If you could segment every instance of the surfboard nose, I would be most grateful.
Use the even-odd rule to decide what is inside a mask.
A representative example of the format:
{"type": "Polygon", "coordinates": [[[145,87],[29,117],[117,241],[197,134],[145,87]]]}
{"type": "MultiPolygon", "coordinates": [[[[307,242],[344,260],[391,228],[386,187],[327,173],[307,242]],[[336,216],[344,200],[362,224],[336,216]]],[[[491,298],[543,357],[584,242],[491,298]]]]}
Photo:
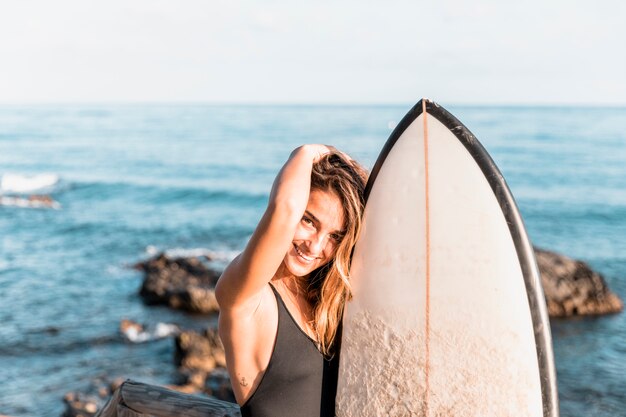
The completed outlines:
{"type": "Polygon", "coordinates": [[[337,400],[337,416],[418,415],[542,416],[554,417],[559,414],[549,325],[532,250],[515,202],[502,176],[484,148],[461,122],[437,104],[425,98],[413,107],[392,133],[373,168],[367,187],[367,202],[363,219],[363,231],[354,251],[351,273],[354,296],[345,311],[337,400]]]}

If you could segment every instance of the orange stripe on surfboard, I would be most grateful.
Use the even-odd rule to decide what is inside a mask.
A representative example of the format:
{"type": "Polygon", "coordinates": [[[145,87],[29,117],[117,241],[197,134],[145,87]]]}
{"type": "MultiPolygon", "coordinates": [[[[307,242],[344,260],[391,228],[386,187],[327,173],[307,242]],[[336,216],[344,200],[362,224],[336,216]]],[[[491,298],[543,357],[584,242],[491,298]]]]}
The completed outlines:
{"type": "Polygon", "coordinates": [[[428,130],[426,100],[423,98],[422,103],[423,124],[424,146],[425,180],[425,229],[426,251],[425,279],[426,283],[425,296],[425,411],[425,417],[429,416],[430,369],[430,240],[429,185],[429,169],[428,146],[428,130]]]}

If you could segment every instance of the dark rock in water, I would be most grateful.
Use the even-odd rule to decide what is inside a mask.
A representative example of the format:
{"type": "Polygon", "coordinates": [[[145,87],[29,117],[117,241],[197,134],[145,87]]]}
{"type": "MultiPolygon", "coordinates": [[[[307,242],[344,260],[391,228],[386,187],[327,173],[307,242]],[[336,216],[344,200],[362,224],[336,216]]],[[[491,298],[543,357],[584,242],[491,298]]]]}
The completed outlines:
{"type": "Polygon", "coordinates": [[[144,271],[145,277],[140,293],[147,304],[164,304],[176,309],[180,309],[196,313],[207,313],[219,311],[214,292],[215,285],[221,273],[208,267],[202,260],[210,260],[205,257],[171,258],[162,253],[155,257],[135,265],[135,268],[144,271]]]}
{"type": "Polygon", "coordinates": [[[181,370],[210,372],[217,367],[226,367],[224,348],[218,335],[216,330],[208,328],[204,334],[198,333],[194,331],[183,331],[175,339],[176,346],[175,357],[175,362],[181,370]]]}
{"type": "Polygon", "coordinates": [[[225,368],[217,368],[209,374],[205,384],[204,393],[208,395],[212,396],[221,400],[235,403],[236,401],[232,388],[229,374],[225,368]]]}
{"type": "Polygon", "coordinates": [[[100,408],[104,405],[104,401],[124,382],[124,378],[119,378],[111,380],[107,377],[99,377],[92,380],[90,384],[82,392],[68,392],[63,398],[66,408],[61,417],[91,417],[95,416],[100,408]]]}
{"type": "Polygon", "coordinates": [[[216,330],[208,329],[203,333],[192,331],[184,331],[176,337],[175,363],[178,365],[183,381],[181,385],[168,387],[179,391],[189,393],[205,393],[221,400],[234,402],[235,400],[226,367],[226,360],[223,346],[216,330]]]}
{"type": "Polygon", "coordinates": [[[75,392],[70,392],[65,395],[63,400],[65,401],[66,408],[61,417],[91,417],[95,416],[99,408],[99,402],[98,398],[75,392]]]}
{"type": "Polygon", "coordinates": [[[208,373],[201,371],[197,371],[187,372],[184,379],[180,385],[167,385],[167,388],[183,393],[194,394],[203,393],[223,401],[236,402],[230,381],[230,378],[226,369],[218,367],[208,373]]]}
{"type": "Polygon", "coordinates": [[[609,290],[603,277],[598,273],[592,270],[586,263],[552,252],[535,248],[535,252],[548,309],[548,314],[552,317],[566,317],[580,315],[597,315],[615,313],[623,311],[623,303],[618,296],[609,290]]]}

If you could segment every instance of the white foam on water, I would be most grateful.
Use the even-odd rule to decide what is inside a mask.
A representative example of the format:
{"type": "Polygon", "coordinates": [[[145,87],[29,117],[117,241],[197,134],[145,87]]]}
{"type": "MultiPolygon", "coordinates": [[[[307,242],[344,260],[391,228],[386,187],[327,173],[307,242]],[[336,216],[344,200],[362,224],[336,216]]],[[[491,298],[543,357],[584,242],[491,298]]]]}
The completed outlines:
{"type": "Polygon", "coordinates": [[[163,249],[153,245],[146,246],[145,253],[150,257],[155,256],[162,252],[169,258],[205,257],[212,262],[213,262],[219,267],[224,267],[234,259],[241,251],[235,250],[231,250],[217,251],[206,248],[177,248],[163,249]]]}
{"type": "Polygon", "coordinates": [[[180,333],[180,330],[178,326],[174,324],[158,322],[153,330],[144,330],[141,325],[136,325],[130,326],[122,331],[123,336],[129,341],[133,343],[142,343],[154,340],[157,340],[176,335],[180,333]]]}
{"type": "Polygon", "coordinates": [[[239,253],[239,251],[215,251],[205,248],[173,248],[167,249],[165,251],[166,256],[171,257],[200,257],[205,256],[209,259],[215,261],[222,261],[229,262],[236,257],[239,253]]]}
{"type": "Polygon", "coordinates": [[[158,322],[153,333],[155,338],[164,338],[169,336],[178,334],[180,331],[178,327],[174,324],[158,322]]]}
{"type": "Polygon", "coordinates": [[[158,248],[157,247],[153,245],[150,245],[146,247],[145,252],[148,256],[152,256],[156,255],[160,252],[158,248]]]}
{"type": "Polygon", "coordinates": [[[59,176],[55,174],[48,174],[27,175],[19,174],[3,174],[0,180],[0,191],[7,193],[30,193],[47,189],[57,184],[59,180],[59,176]]]}

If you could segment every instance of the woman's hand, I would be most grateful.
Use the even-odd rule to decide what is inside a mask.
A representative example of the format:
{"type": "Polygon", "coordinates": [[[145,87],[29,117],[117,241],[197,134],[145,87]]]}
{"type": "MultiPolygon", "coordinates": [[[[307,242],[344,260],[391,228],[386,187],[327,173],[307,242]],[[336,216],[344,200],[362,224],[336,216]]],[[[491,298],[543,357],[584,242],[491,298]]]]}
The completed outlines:
{"type": "Polygon", "coordinates": [[[331,152],[331,147],[321,144],[304,144],[295,149],[294,150],[291,155],[291,158],[299,153],[304,153],[308,155],[312,158],[313,163],[318,161],[325,155],[331,152]]]}
{"type": "Polygon", "coordinates": [[[352,161],[352,158],[347,154],[330,145],[316,144],[305,144],[295,149],[294,153],[300,150],[310,153],[313,157],[313,161],[314,163],[320,160],[321,158],[330,153],[335,153],[340,155],[348,162],[352,161]]]}
{"type": "Polygon", "coordinates": [[[270,194],[267,208],[255,230],[242,253],[230,263],[224,271],[216,286],[216,296],[221,310],[245,310],[252,314],[255,310],[262,294],[280,266],[287,252],[291,247],[296,229],[308,204],[311,174],[314,162],[331,151],[326,145],[302,145],[293,151],[275,179],[270,194]]]}
{"type": "Polygon", "coordinates": [[[258,298],[281,264],[286,252],[290,248],[297,226],[301,220],[309,199],[311,173],[313,164],[329,153],[337,153],[350,162],[351,157],[331,146],[319,144],[306,144],[295,149],[278,174],[271,189],[268,206],[264,214],[244,250],[224,271],[217,285],[216,292],[221,310],[246,305],[256,307],[254,300],[258,298]]]}

